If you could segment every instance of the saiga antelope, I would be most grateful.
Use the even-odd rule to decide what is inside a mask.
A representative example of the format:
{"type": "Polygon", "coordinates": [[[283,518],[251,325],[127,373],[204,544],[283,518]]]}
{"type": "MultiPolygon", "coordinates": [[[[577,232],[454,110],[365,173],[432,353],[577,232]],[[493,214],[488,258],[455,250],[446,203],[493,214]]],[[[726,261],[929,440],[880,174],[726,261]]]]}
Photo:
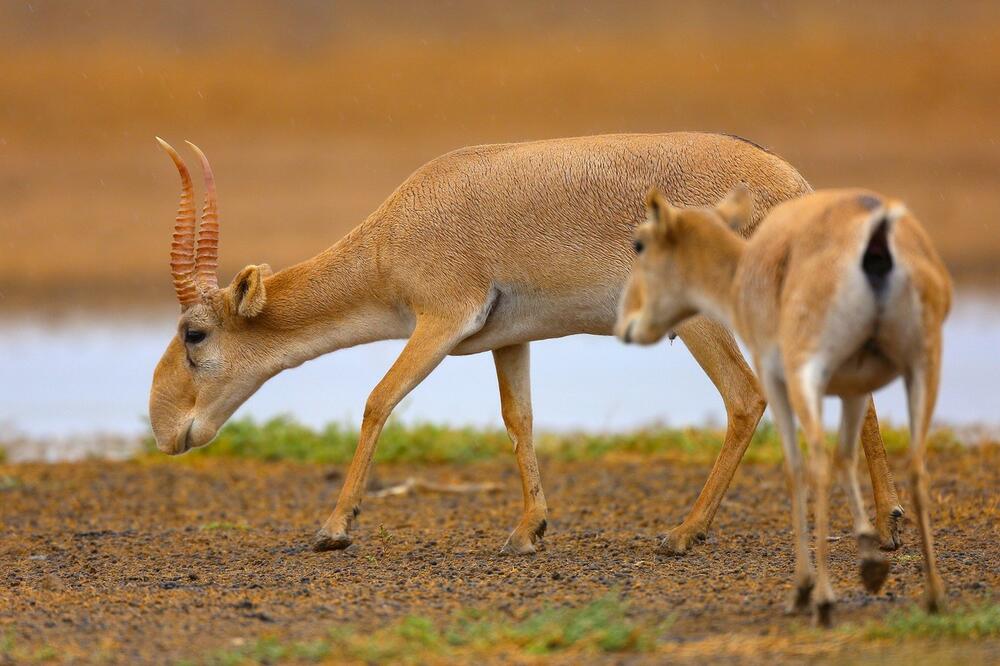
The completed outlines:
{"type": "Polygon", "coordinates": [[[828,497],[830,475],[822,421],[822,396],[837,395],[842,401],[841,429],[833,460],[848,499],[858,543],[863,583],[872,592],[879,590],[888,572],[888,564],[876,547],[877,538],[865,511],[857,477],[857,443],[870,393],[902,375],[905,381],[910,417],[911,451],[910,471],[926,575],[926,606],[933,612],[941,607],[945,595],[937,569],[928,514],[929,504],[924,456],[928,429],[938,389],[942,325],[950,307],[952,282],[921,225],[902,203],[865,190],[819,191],[774,207],[749,241],[733,231],[755,224],[750,191],[739,186],[715,208],[676,208],[655,190],[647,198],[648,220],[636,229],[635,242],[638,253],[624,295],[615,333],[624,341],[651,344],[692,316],[703,312],[731,326],[748,347],[781,436],[790,483],[796,544],[795,587],[789,610],[806,609],[812,596],[818,623],[828,625],[835,597],[827,570],[828,497]],[[808,470],[815,492],[815,574],[810,564],[806,530],[806,478],[796,437],[795,416],[799,419],[808,444],[808,470]]]}
{"type": "MultiPolygon", "coordinates": [[[[653,183],[681,203],[708,206],[740,180],[749,184],[761,205],[752,222],[759,221],[767,207],[810,191],[809,185],[790,164],[747,141],[725,135],[678,133],[659,135],[616,135],[473,147],[452,152],[419,168],[361,225],[316,257],[271,275],[267,266],[247,266],[223,289],[216,278],[219,228],[214,178],[209,163],[196,147],[205,177],[205,204],[197,240],[191,176],[177,152],[161,141],[180,173],[183,188],[171,252],[171,272],[181,311],[177,331],[156,368],[150,398],[150,421],[159,449],[174,455],[208,443],[235,409],[273,375],[328,352],[376,340],[409,338],[402,353],[367,399],[358,445],[334,511],[317,535],[316,549],[341,549],[350,544],[349,527],[358,510],[379,434],[392,409],[449,354],[493,353],[499,384],[502,416],[513,443],[523,489],[524,512],[503,549],[518,553],[532,552],[545,529],[547,509],[533,446],[529,375],[529,341],[582,333],[610,335],[631,259],[631,231],[643,216],[642,197],[653,183]]],[[[680,553],[706,532],[765,407],[756,380],[729,332],[709,319],[695,319],[676,330],[721,393],[729,417],[725,445],[690,515],[664,540],[665,549],[680,553]]],[[[874,486],[880,535],[886,548],[898,545],[896,520],[902,514],[888,470],[874,412],[869,410],[864,439],[874,486]]]]}

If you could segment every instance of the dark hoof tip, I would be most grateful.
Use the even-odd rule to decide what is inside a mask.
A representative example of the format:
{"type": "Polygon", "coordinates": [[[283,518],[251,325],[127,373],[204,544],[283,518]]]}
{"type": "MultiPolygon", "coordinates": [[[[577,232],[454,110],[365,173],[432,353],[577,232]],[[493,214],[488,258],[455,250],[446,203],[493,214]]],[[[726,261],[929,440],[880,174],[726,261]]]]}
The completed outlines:
{"type": "Polygon", "coordinates": [[[901,539],[897,538],[895,538],[882,542],[879,547],[882,551],[888,552],[892,552],[898,550],[902,544],[901,539]]]}
{"type": "Polygon", "coordinates": [[[827,601],[818,603],[815,608],[815,621],[817,626],[824,628],[830,628],[832,624],[833,609],[834,603],[827,601]]]}
{"type": "Polygon", "coordinates": [[[335,550],[341,550],[345,549],[351,545],[352,541],[346,534],[332,535],[321,529],[314,538],[313,547],[313,552],[325,552],[335,550]]]}
{"type": "Polygon", "coordinates": [[[861,576],[865,589],[872,594],[877,593],[882,587],[887,577],[890,567],[889,562],[883,558],[867,558],[861,561],[861,576]]]}
{"type": "Polygon", "coordinates": [[[798,587],[794,590],[791,598],[785,609],[787,615],[794,615],[805,612],[809,609],[813,585],[811,584],[803,587],[798,587]]]}
{"type": "Polygon", "coordinates": [[[669,538],[665,538],[657,547],[656,552],[663,555],[672,556],[682,556],[686,554],[689,548],[674,544],[669,538]]]}
{"type": "Polygon", "coordinates": [[[681,556],[686,554],[694,545],[706,541],[707,537],[707,530],[688,531],[679,526],[667,534],[662,540],[656,550],[660,554],[672,556],[681,556]]]}
{"type": "Polygon", "coordinates": [[[531,555],[536,553],[538,548],[542,546],[540,543],[537,545],[530,542],[518,544],[515,544],[509,539],[507,543],[500,549],[500,555],[505,556],[510,556],[531,555]]]}
{"type": "Polygon", "coordinates": [[[936,615],[944,612],[944,605],[941,601],[933,599],[926,599],[924,605],[925,609],[928,614],[936,615]]]}

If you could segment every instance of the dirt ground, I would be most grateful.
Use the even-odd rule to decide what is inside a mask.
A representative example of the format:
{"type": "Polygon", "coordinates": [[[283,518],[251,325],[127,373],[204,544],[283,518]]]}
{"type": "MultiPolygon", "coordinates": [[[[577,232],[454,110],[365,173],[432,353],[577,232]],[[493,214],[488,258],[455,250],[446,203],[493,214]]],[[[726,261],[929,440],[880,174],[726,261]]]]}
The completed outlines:
{"type": "MultiPolygon", "coordinates": [[[[435,481],[499,481],[504,489],[492,494],[462,495],[426,494],[366,500],[351,549],[319,555],[308,550],[309,539],[332,505],[341,480],[338,468],[214,459],[197,462],[34,464],[0,466],[6,489],[0,492],[0,628],[28,647],[48,645],[64,658],[99,656],[123,663],[195,658],[264,634],[295,640],[319,637],[340,622],[373,629],[410,613],[439,619],[463,608],[487,609],[518,616],[552,605],[582,605],[610,592],[621,594],[635,616],[657,620],[677,614],[662,644],[678,658],[801,659],[780,608],[788,590],[792,563],[786,495],[780,468],[763,465],[743,466],[725,500],[708,541],[683,558],[656,555],[657,536],[681,518],[707,474],[706,467],[645,460],[541,463],[551,510],[544,550],[531,557],[508,557],[497,554],[520,509],[519,487],[512,459],[462,466],[381,466],[375,482],[391,484],[412,476],[435,481]]],[[[943,574],[952,606],[996,600],[1000,578],[996,488],[1000,475],[1000,449],[992,447],[931,457],[935,528],[943,574]]],[[[910,605],[923,589],[915,526],[907,520],[902,549],[893,554],[890,579],[878,597],[864,593],[858,579],[846,505],[839,491],[834,494],[832,569],[840,600],[834,621],[859,623],[910,605]]],[[[886,655],[878,644],[846,644],[833,641],[812,657],[886,655]]],[[[996,642],[960,645],[965,662],[989,662],[1000,650],[996,642]]],[[[900,496],[906,508],[911,506],[905,487],[900,496]]]]}

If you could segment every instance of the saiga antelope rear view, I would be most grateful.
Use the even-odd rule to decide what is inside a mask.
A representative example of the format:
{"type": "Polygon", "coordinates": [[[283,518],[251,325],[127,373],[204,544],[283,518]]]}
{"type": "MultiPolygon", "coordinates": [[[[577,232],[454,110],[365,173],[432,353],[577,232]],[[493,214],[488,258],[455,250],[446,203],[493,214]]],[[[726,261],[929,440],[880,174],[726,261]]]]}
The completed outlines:
{"type": "Polygon", "coordinates": [[[843,407],[840,435],[833,462],[847,495],[857,537],[863,583],[872,592],[881,588],[889,565],[876,547],[876,536],[865,512],[857,478],[857,443],[870,393],[902,375],[905,381],[910,413],[911,453],[910,471],[926,575],[927,609],[938,611],[945,597],[935,561],[924,456],[927,432],[936,399],[940,369],[942,324],[950,308],[952,282],[921,225],[900,202],[865,190],[820,191],[775,207],[749,242],[733,231],[752,223],[750,191],[738,186],[721,204],[708,208],[676,208],[658,191],[648,196],[648,220],[634,233],[638,254],[626,290],[615,333],[626,342],[653,343],[694,314],[705,313],[731,325],[750,349],[782,439],[792,495],[792,514],[796,538],[795,588],[789,609],[807,609],[811,596],[819,624],[829,624],[835,597],[827,570],[829,472],[822,418],[822,396],[840,395],[843,407]],[[795,416],[801,424],[809,447],[808,471],[815,490],[815,573],[810,563],[806,532],[806,478],[796,437],[795,416]]]}

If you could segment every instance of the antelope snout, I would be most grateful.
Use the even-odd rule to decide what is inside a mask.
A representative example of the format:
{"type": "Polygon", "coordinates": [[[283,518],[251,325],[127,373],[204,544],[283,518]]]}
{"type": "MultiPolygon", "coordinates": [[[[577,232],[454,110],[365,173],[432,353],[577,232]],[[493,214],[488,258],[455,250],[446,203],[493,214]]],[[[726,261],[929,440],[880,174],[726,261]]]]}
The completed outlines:
{"type": "Polygon", "coordinates": [[[626,344],[631,344],[633,341],[633,330],[635,326],[635,317],[629,317],[627,318],[619,318],[616,324],[614,333],[619,340],[626,344]]]}
{"type": "Polygon", "coordinates": [[[214,439],[218,429],[201,421],[194,417],[190,417],[182,422],[175,435],[167,435],[161,436],[154,431],[157,447],[160,451],[169,455],[180,455],[191,449],[198,448],[206,445],[214,439]]]}
{"type": "Polygon", "coordinates": [[[162,452],[168,455],[178,455],[183,453],[192,448],[191,439],[191,434],[194,423],[194,418],[189,418],[181,421],[179,426],[175,429],[167,431],[162,427],[158,428],[154,426],[153,430],[157,448],[162,452]]]}
{"type": "Polygon", "coordinates": [[[624,344],[651,345],[657,343],[667,335],[674,335],[673,331],[650,320],[641,311],[619,317],[615,327],[614,333],[624,344]]]}

